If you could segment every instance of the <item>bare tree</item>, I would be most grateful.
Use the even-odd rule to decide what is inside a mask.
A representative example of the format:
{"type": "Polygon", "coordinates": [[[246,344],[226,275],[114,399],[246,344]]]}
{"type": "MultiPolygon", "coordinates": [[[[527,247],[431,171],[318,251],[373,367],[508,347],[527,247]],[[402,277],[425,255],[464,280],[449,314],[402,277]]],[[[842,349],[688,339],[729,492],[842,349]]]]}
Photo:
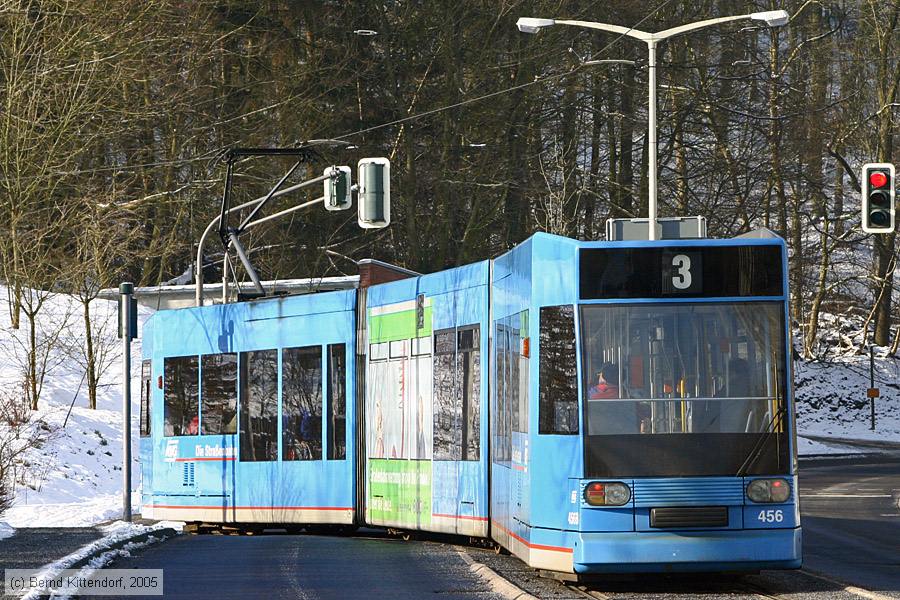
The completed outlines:
{"type": "Polygon", "coordinates": [[[70,356],[84,368],[88,392],[88,406],[94,410],[97,405],[97,394],[100,380],[117,355],[119,346],[115,341],[117,318],[115,307],[103,306],[100,310],[92,309],[101,290],[115,285],[122,277],[122,270],[134,257],[134,239],[139,231],[131,212],[111,203],[104,208],[99,206],[92,199],[82,203],[80,212],[73,218],[75,237],[71,242],[73,247],[66,271],[66,287],[80,304],[84,329],[82,335],[69,332],[70,339],[66,340],[70,356]]]}

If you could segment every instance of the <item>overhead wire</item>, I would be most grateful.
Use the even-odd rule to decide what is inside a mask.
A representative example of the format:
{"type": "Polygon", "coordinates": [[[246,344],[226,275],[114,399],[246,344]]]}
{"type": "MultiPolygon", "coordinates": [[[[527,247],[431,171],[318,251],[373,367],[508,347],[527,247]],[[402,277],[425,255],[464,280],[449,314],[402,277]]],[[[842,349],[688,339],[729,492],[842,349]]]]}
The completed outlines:
{"type": "MultiPolygon", "coordinates": [[[[480,102],[525,88],[562,79],[580,71],[584,68],[585,64],[579,64],[565,71],[536,77],[530,81],[440,107],[350,132],[331,138],[335,140],[344,140],[389,127],[414,121],[447,111],[480,102]]],[[[102,167],[60,173],[56,175],[80,175],[113,171],[118,172],[126,172],[133,169],[160,166],[183,165],[223,156],[227,149],[218,149],[196,157],[128,165],[102,167]]],[[[591,55],[589,60],[595,60],[628,34],[653,17],[674,0],[665,0],[624,32],[616,36],[602,48],[591,55]]]]}
{"type": "MultiPolygon", "coordinates": [[[[562,72],[536,77],[531,81],[506,88],[419,113],[361,129],[332,138],[338,140],[342,140],[388,127],[413,121],[446,111],[479,102],[538,84],[550,82],[570,76],[584,68],[585,64],[580,64],[570,69],[562,72]]],[[[611,41],[591,56],[589,60],[595,60],[620,40],[643,23],[654,16],[674,0],[665,0],[656,8],[633,25],[629,27],[627,31],[618,35],[611,41]]]]}

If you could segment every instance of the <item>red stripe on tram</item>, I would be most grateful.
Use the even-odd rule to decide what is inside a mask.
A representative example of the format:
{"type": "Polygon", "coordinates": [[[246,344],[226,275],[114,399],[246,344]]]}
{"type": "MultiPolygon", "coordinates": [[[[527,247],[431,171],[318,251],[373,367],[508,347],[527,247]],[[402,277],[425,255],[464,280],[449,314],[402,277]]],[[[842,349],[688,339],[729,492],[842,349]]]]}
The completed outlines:
{"type": "Polygon", "coordinates": [[[509,535],[525,545],[529,548],[533,549],[569,553],[573,553],[573,548],[551,546],[531,543],[527,540],[507,529],[495,521],[491,520],[492,525],[505,532],[509,535]]]}
{"type": "Polygon", "coordinates": [[[432,513],[432,517],[447,518],[465,520],[470,520],[486,522],[488,519],[487,517],[475,516],[454,515],[450,514],[432,513]]]}

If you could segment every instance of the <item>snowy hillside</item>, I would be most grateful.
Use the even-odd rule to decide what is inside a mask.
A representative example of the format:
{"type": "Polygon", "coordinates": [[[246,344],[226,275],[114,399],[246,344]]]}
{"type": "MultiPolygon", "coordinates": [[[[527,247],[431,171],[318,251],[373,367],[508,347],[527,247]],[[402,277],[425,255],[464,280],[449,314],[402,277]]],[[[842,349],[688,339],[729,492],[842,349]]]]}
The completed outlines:
{"type": "MultiPolygon", "coordinates": [[[[121,343],[116,334],[117,307],[114,302],[95,300],[91,306],[94,331],[102,334],[101,350],[107,353],[106,370],[102,373],[96,410],[88,409],[88,392],[79,348],[83,348],[85,332],[81,304],[66,295],[53,295],[48,298],[38,317],[39,340],[50,341],[60,329],[60,334],[48,351],[47,372],[39,402],[39,410],[31,414],[28,428],[41,434],[40,447],[30,449],[16,461],[15,469],[14,505],[0,519],[15,527],[44,526],[82,526],[121,516],[122,457],[121,412],[121,343]]],[[[18,331],[11,328],[9,310],[0,312],[0,381],[7,393],[16,393],[21,397],[23,358],[26,354],[28,329],[24,318],[18,331]]],[[[132,413],[137,416],[139,378],[140,342],[133,343],[133,382],[132,413]]],[[[132,426],[133,452],[137,451],[137,418],[132,426]]],[[[135,459],[132,478],[134,489],[139,485],[139,472],[135,459]]],[[[6,290],[0,287],[0,296],[6,309],[6,290]]]]}
{"type": "MultiPolygon", "coordinates": [[[[857,354],[855,349],[862,345],[861,318],[846,318],[826,314],[821,317],[822,333],[819,344],[823,361],[794,361],[794,381],[797,404],[798,434],[830,437],[900,442],[900,359],[886,357],[887,348],[875,347],[875,387],[880,390],[881,397],[875,400],[876,416],[876,430],[870,430],[870,403],[865,393],[870,384],[868,354],[857,354]]],[[[828,447],[801,439],[799,445],[800,454],[824,452],[849,451],[845,448],[828,447]]],[[[795,331],[795,340],[799,338],[799,333],[795,331]]]]}
{"type": "MultiPolygon", "coordinates": [[[[92,306],[95,326],[103,331],[109,366],[103,376],[96,410],[88,409],[87,391],[77,350],[85,335],[80,305],[71,298],[57,294],[49,298],[40,318],[45,335],[62,325],[57,347],[49,354],[47,374],[38,411],[30,416],[29,428],[42,434],[42,446],[29,450],[16,465],[15,504],[0,519],[15,527],[44,526],[85,526],[121,515],[121,341],[115,336],[116,304],[98,299],[92,306]]],[[[794,370],[797,401],[797,419],[801,453],[844,452],[848,449],[803,439],[803,435],[900,441],[900,360],[877,358],[877,384],[884,397],[877,402],[877,431],[869,430],[869,405],[864,393],[868,385],[868,356],[855,354],[840,344],[859,343],[858,331],[855,335],[850,325],[828,315],[822,321],[832,327],[823,335],[823,353],[828,362],[796,361],[794,370]]],[[[24,321],[20,330],[11,329],[7,310],[0,312],[0,381],[8,394],[21,379],[22,358],[27,332],[24,321]]],[[[132,431],[134,457],[137,444],[140,339],[133,344],[132,431]]],[[[136,457],[132,479],[135,492],[140,482],[136,457]]],[[[133,496],[133,505],[137,511],[140,498],[133,496]]],[[[142,321],[150,312],[142,308],[142,321]]],[[[0,287],[0,298],[5,298],[5,290],[0,287]]]]}

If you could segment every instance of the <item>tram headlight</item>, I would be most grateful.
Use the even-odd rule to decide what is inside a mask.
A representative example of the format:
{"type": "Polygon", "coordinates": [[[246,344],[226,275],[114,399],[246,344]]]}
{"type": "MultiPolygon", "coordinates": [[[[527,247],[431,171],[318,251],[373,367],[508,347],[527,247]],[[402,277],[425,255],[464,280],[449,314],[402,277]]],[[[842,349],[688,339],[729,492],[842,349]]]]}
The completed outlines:
{"type": "Polygon", "coordinates": [[[790,498],[791,492],[789,483],[784,479],[778,478],[776,479],[758,479],[751,481],[746,490],[748,498],[754,502],[761,503],[782,503],[786,501],[790,498]]]}
{"type": "Polygon", "coordinates": [[[591,482],[585,486],[584,495],[585,502],[592,506],[621,506],[627,503],[631,497],[631,493],[630,488],[626,484],[619,482],[591,482]]]}

